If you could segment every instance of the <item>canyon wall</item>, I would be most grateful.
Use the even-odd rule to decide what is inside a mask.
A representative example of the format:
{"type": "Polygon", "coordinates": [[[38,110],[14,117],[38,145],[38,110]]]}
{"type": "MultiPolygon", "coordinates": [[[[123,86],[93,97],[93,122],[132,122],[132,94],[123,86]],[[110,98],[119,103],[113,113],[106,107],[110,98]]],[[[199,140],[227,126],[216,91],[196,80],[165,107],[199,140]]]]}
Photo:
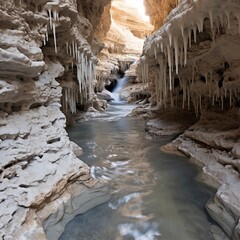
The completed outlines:
{"type": "Polygon", "coordinates": [[[68,116],[87,105],[93,94],[95,67],[98,59],[93,55],[100,51],[102,44],[97,41],[95,32],[105,7],[110,1],[106,0],[94,1],[61,0],[57,1],[37,0],[12,0],[6,1],[0,0],[0,7],[0,132],[0,157],[1,161],[0,200],[1,204],[0,217],[0,239],[45,239],[48,228],[56,225],[56,236],[60,234],[64,227],[61,223],[65,212],[73,217],[73,212],[83,212],[108,198],[107,189],[99,187],[102,184],[92,181],[89,172],[89,167],[76,157],[81,154],[81,149],[70,141],[65,130],[66,118],[62,111],[68,116]],[[90,205],[89,198],[95,199],[90,205]],[[77,198],[82,200],[75,204],[77,198]],[[87,193],[81,198],[82,193],[87,193]]]}
{"type": "Polygon", "coordinates": [[[151,33],[154,27],[149,23],[145,21],[141,17],[137,10],[137,6],[133,6],[127,1],[113,0],[109,8],[109,12],[107,8],[106,8],[101,21],[104,26],[109,26],[108,32],[105,34],[100,34],[102,42],[104,42],[104,47],[99,56],[100,62],[97,67],[96,72],[98,83],[97,90],[102,91],[106,85],[116,82],[119,77],[124,74],[130,65],[138,58],[142,51],[143,44],[145,37],[151,33]]]}
{"type": "MultiPolygon", "coordinates": [[[[239,15],[240,7],[239,2],[231,0],[227,1],[207,0],[182,0],[175,9],[173,9],[164,22],[163,26],[146,39],[138,68],[138,76],[146,85],[151,93],[151,105],[159,109],[165,109],[165,112],[175,111],[181,113],[182,109],[195,112],[198,122],[192,126],[171,144],[165,147],[169,150],[177,149],[190,156],[193,161],[201,165],[205,174],[205,179],[208,178],[215,182],[215,186],[219,187],[217,193],[212,201],[208,203],[207,208],[208,212],[219,224],[230,239],[240,239],[239,225],[240,207],[239,156],[240,142],[240,84],[239,65],[240,53],[237,49],[240,45],[240,20],[239,15]]],[[[163,23],[160,15],[151,13],[162,10],[156,3],[150,6],[151,1],[145,0],[147,10],[151,17],[156,29],[159,25],[155,22],[163,23]]]]}

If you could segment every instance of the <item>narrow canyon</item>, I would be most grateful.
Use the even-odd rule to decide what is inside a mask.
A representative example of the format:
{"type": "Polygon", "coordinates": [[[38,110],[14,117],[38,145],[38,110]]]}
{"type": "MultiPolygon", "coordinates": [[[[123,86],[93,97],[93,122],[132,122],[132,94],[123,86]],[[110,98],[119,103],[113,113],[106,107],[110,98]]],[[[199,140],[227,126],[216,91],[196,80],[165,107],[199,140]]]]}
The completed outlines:
{"type": "Polygon", "coordinates": [[[151,240],[157,239],[174,240],[240,240],[240,24],[240,2],[236,0],[22,0],[0,0],[0,207],[0,239],[9,240],[73,240],[77,239],[100,240],[120,239],[151,240]]]}

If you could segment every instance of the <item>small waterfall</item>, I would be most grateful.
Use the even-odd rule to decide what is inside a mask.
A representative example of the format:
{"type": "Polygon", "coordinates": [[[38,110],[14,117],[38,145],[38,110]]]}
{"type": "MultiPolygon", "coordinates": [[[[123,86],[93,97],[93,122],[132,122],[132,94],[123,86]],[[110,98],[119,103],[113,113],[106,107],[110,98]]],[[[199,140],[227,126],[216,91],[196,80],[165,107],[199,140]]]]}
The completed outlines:
{"type": "Polygon", "coordinates": [[[121,102],[120,95],[119,91],[120,92],[122,90],[126,83],[128,79],[126,78],[128,77],[124,77],[120,79],[119,79],[117,84],[115,88],[114,88],[112,92],[112,96],[115,102],[121,102]]]}

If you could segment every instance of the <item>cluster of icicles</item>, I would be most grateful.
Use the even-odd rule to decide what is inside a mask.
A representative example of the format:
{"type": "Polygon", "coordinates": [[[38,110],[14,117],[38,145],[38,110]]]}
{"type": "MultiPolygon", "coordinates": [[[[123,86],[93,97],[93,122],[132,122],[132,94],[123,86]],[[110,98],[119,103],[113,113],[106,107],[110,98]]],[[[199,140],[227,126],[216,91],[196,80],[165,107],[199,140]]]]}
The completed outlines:
{"type": "Polygon", "coordinates": [[[78,94],[78,90],[77,88],[73,89],[74,88],[69,88],[63,87],[63,91],[62,102],[63,112],[67,113],[69,109],[73,114],[76,113],[77,107],[76,109],[76,105],[79,101],[78,94]]]}
{"type": "MultiPolygon", "coordinates": [[[[67,41],[66,46],[66,51],[68,55],[72,57],[77,68],[77,77],[79,85],[79,93],[82,94],[88,95],[86,94],[92,95],[93,93],[93,82],[92,80],[96,78],[95,73],[96,64],[97,60],[88,50],[87,48],[84,48],[80,46],[77,42],[73,41],[70,45],[67,41]]],[[[72,63],[72,68],[73,66],[73,61],[72,63]]]]}
{"type": "MultiPolygon", "coordinates": [[[[78,44],[73,41],[72,44],[66,43],[66,48],[67,54],[69,54],[75,61],[76,69],[77,73],[78,87],[76,85],[76,88],[66,87],[63,88],[63,99],[62,97],[63,102],[62,104],[64,112],[68,112],[68,105],[70,109],[71,113],[76,113],[76,103],[78,103],[82,105],[86,104],[91,97],[94,93],[93,84],[93,79],[97,78],[96,77],[95,74],[96,58],[92,57],[88,58],[87,51],[87,49],[80,50],[80,48],[78,48],[78,44]]],[[[72,61],[72,69],[74,72],[74,65],[72,61]]]]}
{"type": "MultiPolygon", "coordinates": [[[[76,103],[85,104],[87,103],[88,99],[92,96],[94,91],[93,86],[93,81],[95,78],[95,67],[98,60],[93,55],[87,48],[82,46],[77,42],[73,40],[70,44],[66,41],[66,52],[73,60],[71,64],[73,70],[75,64],[77,71],[77,78],[79,85],[78,89],[67,88],[63,88],[63,109],[65,112],[70,108],[71,113],[76,113],[76,103]]],[[[57,53],[56,25],[59,19],[59,12],[58,14],[59,9],[58,2],[48,2],[46,5],[49,17],[49,24],[50,28],[53,32],[54,44],[55,53],[57,53]]],[[[44,39],[44,46],[48,40],[48,29],[46,35],[44,39]]]]}
{"type": "MultiPolygon", "coordinates": [[[[53,32],[54,41],[54,45],[55,53],[57,53],[57,46],[56,29],[56,25],[59,19],[59,9],[58,2],[48,2],[46,5],[49,17],[49,24],[50,28],[53,32]]],[[[46,43],[48,40],[48,25],[46,28],[46,34],[43,39],[44,45],[46,45],[46,43]]]]}
{"type": "MultiPolygon", "coordinates": [[[[221,8],[212,11],[211,8],[219,7],[219,1],[215,0],[193,0],[193,7],[173,17],[172,21],[166,24],[153,35],[151,41],[147,42],[144,49],[144,55],[140,59],[140,67],[138,73],[144,83],[148,83],[149,66],[148,63],[149,61],[148,56],[153,56],[159,65],[158,72],[153,85],[155,85],[156,102],[161,106],[168,107],[169,99],[172,107],[177,105],[181,102],[182,108],[188,107],[189,110],[192,103],[197,115],[202,108],[203,96],[196,90],[195,92],[195,83],[199,80],[194,76],[197,71],[197,61],[193,60],[189,61],[192,70],[192,74],[186,76],[179,71],[179,67],[186,69],[188,61],[187,56],[188,48],[192,48],[192,39],[196,44],[197,40],[197,32],[203,32],[204,26],[204,19],[207,18],[209,19],[212,36],[212,46],[215,46],[215,29],[219,33],[221,27],[225,27],[229,31],[231,27],[231,14],[238,22],[238,30],[240,35],[240,13],[239,4],[234,3],[234,0],[230,0],[225,3],[221,3],[221,8]],[[174,96],[174,81],[175,77],[179,79],[180,86],[184,97],[174,96]]],[[[236,96],[235,100],[239,101],[240,89],[228,89],[223,82],[223,87],[219,89],[218,82],[213,79],[212,72],[206,70],[205,74],[200,74],[205,77],[205,82],[208,86],[209,91],[208,95],[211,99],[212,105],[220,102],[222,110],[224,107],[224,98],[229,100],[229,105],[233,106],[233,94],[236,96]]],[[[186,4],[188,0],[182,1],[182,4],[186,4]]]]}

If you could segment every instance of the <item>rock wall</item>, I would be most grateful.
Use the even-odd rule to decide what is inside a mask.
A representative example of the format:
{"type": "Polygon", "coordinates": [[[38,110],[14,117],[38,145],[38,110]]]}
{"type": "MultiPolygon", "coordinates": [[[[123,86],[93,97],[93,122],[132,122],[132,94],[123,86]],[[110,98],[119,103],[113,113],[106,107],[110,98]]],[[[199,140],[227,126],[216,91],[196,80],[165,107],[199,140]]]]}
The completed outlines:
{"type": "MultiPolygon", "coordinates": [[[[91,43],[98,50],[98,43],[94,39],[93,30],[97,28],[97,23],[100,19],[104,7],[109,1],[98,1],[95,6],[93,1],[62,0],[58,1],[37,0],[37,1],[25,0],[1,1],[0,2],[0,116],[0,172],[1,176],[0,185],[0,200],[1,204],[0,217],[0,239],[46,239],[44,227],[47,231],[45,221],[51,214],[50,209],[47,215],[41,214],[37,215],[37,212],[42,212],[48,205],[57,205],[66,200],[86,192],[86,199],[90,196],[96,196],[96,201],[88,206],[91,207],[108,199],[106,187],[101,194],[94,194],[100,185],[94,183],[89,174],[89,167],[75,156],[80,154],[82,150],[70,141],[65,130],[66,118],[62,111],[67,115],[75,113],[81,106],[86,104],[93,94],[93,82],[97,60],[91,49],[91,43]],[[81,186],[78,193],[68,190],[76,184],[81,186]],[[69,196],[64,195],[67,190],[69,196]]],[[[61,220],[52,218],[51,227],[61,220]]],[[[79,205],[73,208],[72,213],[81,208],[81,201],[79,205]]],[[[55,206],[51,212],[57,211],[55,206]]],[[[63,210],[61,217],[65,214],[63,210]]],[[[67,206],[65,201],[65,210],[67,206]]]]}
{"type": "Polygon", "coordinates": [[[144,2],[146,14],[147,15],[150,17],[150,21],[153,26],[154,26],[154,30],[158,30],[164,23],[168,15],[171,11],[171,10],[175,8],[177,4],[180,0],[144,0],[144,2]]]}
{"type": "MultiPolygon", "coordinates": [[[[168,112],[170,108],[181,113],[181,109],[194,111],[199,121],[187,130],[171,144],[166,146],[166,150],[179,150],[190,156],[193,161],[201,165],[205,174],[204,178],[214,180],[215,186],[219,187],[217,194],[207,207],[209,213],[220,225],[230,239],[240,239],[239,227],[240,205],[240,198],[238,194],[240,188],[239,175],[239,129],[240,125],[239,112],[240,101],[239,54],[236,50],[240,45],[240,20],[239,15],[240,5],[237,1],[198,0],[194,1],[188,0],[182,0],[166,19],[164,25],[145,41],[143,52],[138,68],[138,75],[148,87],[151,94],[151,104],[168,112]]],[[[160,11],[156,4],[156,8],[148,6],[149,15],[153,11],[160,11]]],[[[154,16],[151,21],[157,21],[158,17],[154,16]]],[[[150,1],[145,1],[149,6],[150,1]]]]}

